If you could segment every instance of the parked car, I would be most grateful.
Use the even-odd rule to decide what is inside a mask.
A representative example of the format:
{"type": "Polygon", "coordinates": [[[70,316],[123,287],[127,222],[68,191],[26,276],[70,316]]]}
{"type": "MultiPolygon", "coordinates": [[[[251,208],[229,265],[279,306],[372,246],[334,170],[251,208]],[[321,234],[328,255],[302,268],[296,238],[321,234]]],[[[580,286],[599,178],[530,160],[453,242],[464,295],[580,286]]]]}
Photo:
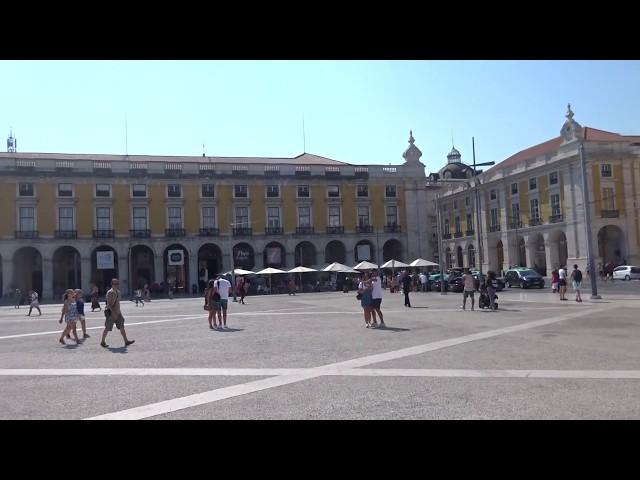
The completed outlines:
{"type": "Polygon", "coordinates": [[[518,286],[522,288],[534,288],[532,287],[544,288],[544,280],[542,276],[534,270],[529,268],[515,268],[507,271],[505,275],[505,282],[508,287],[518,286]]]}
{"type": "MultiPolygon", "coordinates": [[[[483,284],[486,280],[486,274],[483,273],[481,277],[479,271],[480,270],[472,270],[471,272],[473,276],[475,279],[480,281],[480,284],[483,284]]],[[[501,278],[496,277],[497,287],[496,291],[501,291],[505,288],[505,283],[503,279],[501,278]]]]}
{"type": "Polygon", "coordinates": [[[616,267],[613,271],[612,280],[624,280],[628,281],[634,279],[640,279],[640,267],[625,265],[616,267]]]}
{"type": "MultiPolygon", "coordinates": [[[[441,283],[440,285],[441,277],[439,273],[434,275],[430,275],[428,279],[428,290],[433,291],[441,291],[441,283]]],[[[449,275],[445,274],[444,277],[444,283],[445,291],[449,291],[449,275]]]]}

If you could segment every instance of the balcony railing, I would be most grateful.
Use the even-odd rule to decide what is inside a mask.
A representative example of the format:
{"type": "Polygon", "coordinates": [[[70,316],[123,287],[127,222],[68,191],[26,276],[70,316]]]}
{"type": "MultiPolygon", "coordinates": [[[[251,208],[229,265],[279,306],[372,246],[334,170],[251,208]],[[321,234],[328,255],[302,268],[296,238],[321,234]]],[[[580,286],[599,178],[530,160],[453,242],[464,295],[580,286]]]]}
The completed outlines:
{"type": "Polygon", "coordinates": [[[200,228],[199,231],[199,236],[219,236],[219,229],[217,228],[200,228]]]}
{"type": "Polygon", "coordinates": [[[467,235],[465,236],[471,236],[475,234],[475,232],[472,228],[471,230],[466,230],[465,234],[467,235]]]}
{"type": "Polygon", "coordinates": [[[442,236],[443,239],[451,239],[452,237],[451,233],[444,233],[442,236]]]}
{"type": "Polygon", "coordinates": [[[151,233],[149,229],[131,229],[133,230],[129,230],[130,234],[131,237],[136,238],[149,238],[151,234],[151,233]]]}
{"type": "Polygon", "coordinates": [[[461,238],[463,235],[464,234],[460,231],[456,231],[455,233],[454,231],[454,238],[461,238]]]}
{"type": "Polygon", "coordinates": [[[489,225],[488,230],[489,228],[489,232],[496,232],[501,231],[501,225],[499,224],[495,224],[497,225],[489,225]]]}
{"type": "Polygon", "coordinates": [[[165,229],[165,236],[168,237],[174,237],[172,238],[179,237],[183,237],[187,234],[186,233],[184,228],[172,228],[168,229],[165,229]]]}
{"type": "Polygon", "coordinates": [[[604,218],[618,218],[619,216],[619,210],[601,210],[601,217],[604,218]]]}
{"type": "Polygon", "coordinates": [[[234,227],[233,230],[233,235],[236,236],[251,236],[252,234],[252,228],[250,227],[234,227]]]}
{"type": "Polygon", "coordinates": [[[529,226],[531,227],[539,225],[542,225],[542,220],[539,218],[529,219],[529,226]]]}
{"type": "Polygon", "coordinates": [[[100,229],[96,230],[93,230],[93,238],[114,238],[114,230],[112,229],[100,229]]]}
{"type": "Polygon", "coordinates": [[[55,230],[54,235],[56,239],[76,239],[77,237],[77,230],[55,230]]]}
{"type": "Polygon", "coordinates": [[[564,221],[562,213],[557,215],[551,215],[549,218],[549,223],[556,223],[564,221]]]}
{"type": "Polygon", "coordinates": [[[39,238],[39,231],[35,230],[30,230],[32,231],[15,231],[15,238],[18,239],[35,239],[39,238]]]}
{"type": "Polygon", "coordinates": [[[344,232],[344,226],[329,226],[327,227],[326,228],[326,233],[329,234],[343,234],[344,232]]]}
{"type": "Polygon", "coordinates": [[[283,227],[265,227],[265,234],[270,235],[281,235],[285,232],[283,232],[283,227]]]}
{"type": "Polygon", "coordinates": [[[401,232],[401,226],[396,224],[387,224],[389,225],[385,225],[384,230],[387,233],[397,233],[401,232]]]}
{"type": "Polygon", "coordinates": [[[371,225],[357,225],[356,228],[356,232],[359,233],[373,233],[373,226],[371,225]]]}
{"type": "Polygon", "coordinates": [[[314,227],[310,226],[303,226],[301,227],[296,227],[296,234],[313,234],[314,232],[314,227]]]}

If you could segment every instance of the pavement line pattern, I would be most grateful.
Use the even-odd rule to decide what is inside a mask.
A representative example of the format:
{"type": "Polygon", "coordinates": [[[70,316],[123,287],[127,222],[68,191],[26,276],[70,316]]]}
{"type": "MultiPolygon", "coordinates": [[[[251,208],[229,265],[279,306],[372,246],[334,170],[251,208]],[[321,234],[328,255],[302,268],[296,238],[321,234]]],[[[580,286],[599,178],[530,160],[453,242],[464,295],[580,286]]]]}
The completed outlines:
{"type": "Polygon", "coordinates": [[[596,314],[615,307],[607,308],[593,308],[588,311],[582,310],[555,317],[477,333],[464,336],[401,349],[307,369],[306,372],[286,374],[195,394],[87,418],[87,420],[134,420],[147,418],[213,402],[268,389],[299,382],[325,375],[340,375],[342,371],[366,366],[372,364],[424,353],[466,343],[539,327],[590,314],[596,314]]]}
{"type": "MultiPolygon", "coordinates": [[[[321,376],[363,376],[386,377],[427,377],[472,378],[525,378],[590,379],[640,379],[640,370],[519,370],[505,369],[501,370],[491,369],[390,369],[344,369],[337,371],[322,373],[321,376]]],[[[283,376],[302,375],[313,373],[311,368],[91,368],[87,369],[0,369],[0,376],[159,376],[283,376]]]]}

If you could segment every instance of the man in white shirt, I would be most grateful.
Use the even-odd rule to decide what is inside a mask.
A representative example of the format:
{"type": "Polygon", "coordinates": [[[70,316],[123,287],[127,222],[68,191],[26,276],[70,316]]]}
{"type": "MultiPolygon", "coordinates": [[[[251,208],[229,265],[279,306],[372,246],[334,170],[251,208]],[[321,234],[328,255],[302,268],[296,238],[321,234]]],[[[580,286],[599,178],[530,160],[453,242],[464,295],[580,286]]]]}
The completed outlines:
{"type": "Polygon", "coordinates": [[[422,292],[426,292],[427,281],[427,277],[425,273],[423,271],[419,276],[421,287],[422,292]]]}
{"type": "Polygon", "coordinates": [[[232,287],[230,282],[221,276],[218,277],[214,284],[214,298],[218,293],[220,297],[218,300],[214,299],[213,304],[214,311],[218,318],[220,328],[227,328],[226,322],[227,318],[227,310],[229,294],[232,287]]]}
{"type": "Polygon", "coordinates": [[[562,265],[558,272],[559,276],[559,286],[560,300],[564,300],[565,301],[567,300],[566,296],[567,284],[567,273],[564,267],[562,265]]]}
{"type": "Polygon", "coordinates": [[[372,273],[370,279],[372,283],[372,323],[375,324],[376,322],[376,312],[380,319],[379,323],[381,328],[384,328],[386,326],[383,319],[383,315],[381,311],[381,306],[383,291],[381,282],[380,278],[376,273],[372,273]]]}

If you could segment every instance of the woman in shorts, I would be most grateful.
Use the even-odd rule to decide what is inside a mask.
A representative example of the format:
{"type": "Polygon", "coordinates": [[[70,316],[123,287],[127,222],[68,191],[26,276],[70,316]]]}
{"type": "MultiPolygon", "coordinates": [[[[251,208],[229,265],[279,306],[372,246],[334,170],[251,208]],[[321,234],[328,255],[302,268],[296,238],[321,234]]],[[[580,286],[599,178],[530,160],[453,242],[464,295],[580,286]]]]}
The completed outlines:
{"type": "Polygon", "coordinates": [[[212,279],[208,281],[207,288],[205,294],[205,306],[208,311],[208,320],[209,326],[212,330],[217,328],[216,317],[216,312],[214,303],[213,296],[215,289],[214,285],[215,281],[212,279]]]}
{"type": "Polygon", "coordinates": [[[361,297],[360,299],[363,310],[366,328],[373,328],[377,327],[377,323],[373,323],[371,320],[371,313],[373,306],[372,291],[372,287],[371,282],[366,274],[365,274],[362,279],[358,286],[358,292],[361,297]]]}
{"type": "Polygon", "coordinates": [[[77,318],[77,310],[75,294],[74,290],[68,289],[65,293],[63,298],[64,302],[60,320],[59,321],[61,324],[64,318],[66,325],[59,340],[62,345],[66,344],[64,340],[65,336],[71,332],[73,332],[74,337],[77,344],[81,343],[78,337],[75,329],[77,318]]]}

